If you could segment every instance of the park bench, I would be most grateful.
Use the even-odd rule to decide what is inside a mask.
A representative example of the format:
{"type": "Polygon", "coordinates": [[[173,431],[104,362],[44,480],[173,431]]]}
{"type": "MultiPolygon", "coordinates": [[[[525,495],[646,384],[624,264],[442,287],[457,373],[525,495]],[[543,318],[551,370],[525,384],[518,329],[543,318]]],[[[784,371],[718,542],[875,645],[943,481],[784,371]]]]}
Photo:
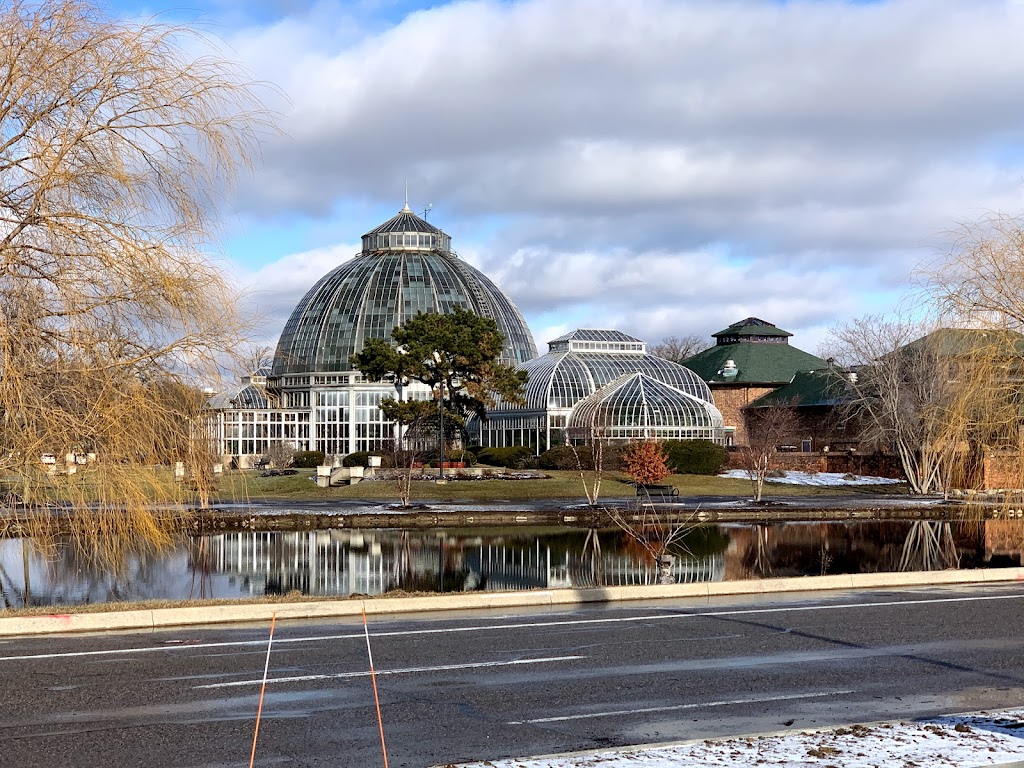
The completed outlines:
{"type": "Polygon", "coordinates": [[[664,497],[674,497],[679,495],[678,489],[672,485],[656,484],[646,484],[636,483],[636,496],[654,496],[658,495],[664,497]]]}

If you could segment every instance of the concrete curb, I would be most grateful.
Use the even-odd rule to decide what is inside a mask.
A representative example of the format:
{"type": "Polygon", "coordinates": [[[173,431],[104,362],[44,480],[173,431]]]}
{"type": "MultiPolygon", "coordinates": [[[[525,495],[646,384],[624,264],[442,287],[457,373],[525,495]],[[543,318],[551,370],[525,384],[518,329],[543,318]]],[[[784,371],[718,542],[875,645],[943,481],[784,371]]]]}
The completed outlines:
{"type": "Polygon", "coordinates": [[[178,626],[246,622],[269,622],[274,613],[280,619],[311,619],[358,616],[364,610],[369,615],[393,614],[450,610],[570,606],[592,603],[687,598],[706,599],[722,596],[873,588],[1008,583],[1024,581],[1024,567],[976,570],[856,574],[683,584],[524,591],[520,592],[477,592],[419,597],[383,597],[371,599],[341,599],[293,603],[232,604],[176,608],[0,618],[0,637],[80,632],[164,628],[178,626]]]}

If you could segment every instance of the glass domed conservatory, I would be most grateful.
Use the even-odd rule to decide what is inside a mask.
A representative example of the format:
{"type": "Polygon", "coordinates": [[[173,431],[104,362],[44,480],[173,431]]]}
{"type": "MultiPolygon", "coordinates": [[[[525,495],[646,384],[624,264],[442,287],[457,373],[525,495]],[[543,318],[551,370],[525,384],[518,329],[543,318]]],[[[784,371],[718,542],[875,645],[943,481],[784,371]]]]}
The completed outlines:
{"type": "MultiPolygon", "coordinates": [[[[267,409],[220,409],[217,427],[221,453],[237,456],[262,455],[270,443],[283,440],[298,449],[318,450],[333,455],[383,448],[393,435],[378,406],[382,399],[396,395],[391,384],[367,382],[349,361],[372,338],[388,339],[393,329],[420,312],[444,314],[458,306],[494,320],[507,341],[500,361],[515,367],[538,356],[533,338],[519,310],[483,273],[461,260],[451,248],[451,236],[414,214],[407,204],[396,216],[362,236],[362,251],[321,278],[298,303],[286,323],[275,352],[272,368],[266,379],[267,409]]],[[[425,386],[415,384],[404,389],[405,398],[428,399],[433,395],[425,386]]]]}
{"type": "Polygon", "coordinates": [[[724,440],[722,418],[707,384],[693,372],[678,364],[646,353],[646,342],[618,331],[579,329],[549,342],[549,353],[518,366],[530,375],[523,406],[499,402],[488,414],[488,421],[471,425],[482,445],[492,447],[527,445],[539,453],[549,447],[563,443],[586,427],[588,436],[596,431],[608,440],[626,440],[638,438],[724,440]]]}
{"type": "Polygon", "coordinates": [[[598,436],[611,441],[642,439],[704,439],[723,443],[723,419],[717,408],[705,401],[641,372],[637,372],[620,377],[578,403],[570,415],[567,430],[568,436],[598,436]]]}
{"type": "Polygon", "coordinates": [[[412,212],[407,205],[396,216],[362,237],[362,252],[324,276],[299,302],[286,324],[275,353],[273,376],[278,378],[286,391],[307,384],[304,375],[351,371],[350,357],[370,338],[388,338],[395,327],[420,312],[446,314],[458,306],[496,321],[507,342],[501,362],[514,366],[538,356],[533,338],[520,312],[488,277],[463,261],[451,249],[451,237],[412,212]]]}

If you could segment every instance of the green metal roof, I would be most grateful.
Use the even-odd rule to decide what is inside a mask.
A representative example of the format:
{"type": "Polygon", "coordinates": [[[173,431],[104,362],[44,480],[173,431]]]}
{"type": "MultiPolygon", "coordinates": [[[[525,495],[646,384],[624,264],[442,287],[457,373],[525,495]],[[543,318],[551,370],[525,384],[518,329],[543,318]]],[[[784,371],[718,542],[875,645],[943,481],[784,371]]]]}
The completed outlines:
{"type": "Polygon", "coordinates": [[[789,383],[797,372],[827,368],[826,361],[792,346],[780,343],[758,343],[741,342],[712,347],[685,360],[681,364],[693,371],[709,383],[762,384],[780,385],[789,383]],[[727,360],[733,360],[738,370],[736,377],[726,378],[720,373],[727,360]]]}
{"type": "Polygon", "coordinates": [[[748,407],[757,408],[784,405],[799,407],[822,406],[836,406],[848,401],[849,393],[845,381],[845,372],[835,368],[827,368],[822,370],[798,371],[791,382],[751,402],[748,407]]]}
{"type": "Polygon", "coordinates": [[[910,352],[927,351],[942,357],[953,357],[979,351],[988,348],[999,355],[1019,356],[1024,355],[1024,335],[1010,330],[969,329],[941,328],[905,345],[902,350],[910,352]]]}

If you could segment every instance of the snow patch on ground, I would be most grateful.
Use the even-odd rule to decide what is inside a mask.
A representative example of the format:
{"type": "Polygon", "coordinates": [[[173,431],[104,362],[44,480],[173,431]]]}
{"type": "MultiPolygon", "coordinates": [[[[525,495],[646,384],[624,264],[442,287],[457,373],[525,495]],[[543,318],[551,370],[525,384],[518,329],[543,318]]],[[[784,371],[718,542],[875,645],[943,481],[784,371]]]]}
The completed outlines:
{"type": "MultiPolygon", "coordinates": [[[[765,482],[772,483],[803,485],[831,486],[870,485],[897,484],[904,481],[890,478],[866,476],[852,476],[839,473],[811,473],[800,471],[787,471],[784,477],[767,477],[765,482]]],[[[720,477],[740,479],[750,479],[748,472],[741,469],[739,470],[729,470],[720,474],[720,477]]]]}
{"type": "Polygon", "coordinates": [[[596,753],[576,756],[503,760],[460,764],[460,768],[614,768],[687,768],[701,766],[717,766],[721,768],[747,768],[754,766],[769,768],[797,768],[832,765],[847,768],[888,768],[892,766],[926,766],[938,768],[956,766],[990,766],[1024,759],[1024,709],[992,715],[951,716],[923,721],[845,727],[781,735],[712,740],[668,747],[596,753]]]}

